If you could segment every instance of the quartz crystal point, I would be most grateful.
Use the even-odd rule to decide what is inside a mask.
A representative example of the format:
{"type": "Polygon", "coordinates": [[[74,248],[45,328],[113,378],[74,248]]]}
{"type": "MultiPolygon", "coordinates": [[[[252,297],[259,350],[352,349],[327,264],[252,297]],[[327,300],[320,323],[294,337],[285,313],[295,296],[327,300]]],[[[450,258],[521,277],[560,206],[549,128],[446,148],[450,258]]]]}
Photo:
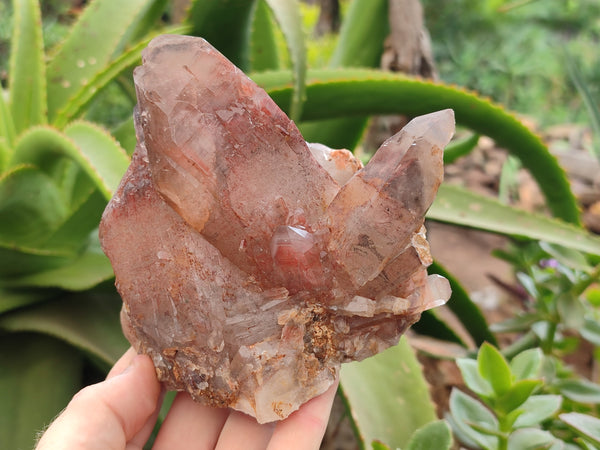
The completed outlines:
{"type": "Polygon", "coordinates": [[[431,261],[423,220],[442,180],[442,151],[454,132],[454,115],[449,109],[413,119],[404,129],[384,143],[364,169],[350,152],[305,142],[296,127],[266,94],[208,43],[200,38],[166,35],[153,40],[143,54],[143,65],[134,71],[138,102],[134,115],[138,144],[129,168],[103,216],[100,231],[103,248],[113,264],[118,289],[124,301],[122,321],[125,334],[137,351],[152,356],[159,378],[170,389],[188,391],[195,400],[215,407],[231,407],[254,416],[261,423],[285,418],[307,400],[325,391],[335,381],[341,363],[369,357],[395,344],[422,311],[445,302],[451,293],[446,279],[425,272],[431,261]]]}

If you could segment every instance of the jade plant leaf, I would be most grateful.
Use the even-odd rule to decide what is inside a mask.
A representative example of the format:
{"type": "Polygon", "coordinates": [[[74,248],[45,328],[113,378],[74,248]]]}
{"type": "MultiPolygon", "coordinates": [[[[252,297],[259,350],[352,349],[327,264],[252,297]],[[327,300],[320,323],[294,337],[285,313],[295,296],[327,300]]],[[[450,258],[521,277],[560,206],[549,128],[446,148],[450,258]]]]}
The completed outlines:
{"type": "Polygon", "coordinates": [[[0,373],[0,438],[3,448],[12,449],[25,449],[34,447],[37,431],[42,431],[67,404],[80,385],[82,359],[80,354],[62,342],[52,338],[26,333],[15,333],[3,336],[0,342],[0,358],[3,362],[0,373]]]}
{"type": "Polygon", "coordinates": [[[571,413],[560,414],[559,418],[579,434],[592,441],[596,446],[600,445],[600,419],[586,414],[573,412],[571,413]]]}
{"type": "Polygon", "coordinates": [[[479,372],[484,379],[489,382],[495,393],[498,397],[504,394],[510,389],[512,382],[512,376],[509,365],[500,352],[494,347],[488,343],[484,343],[479,350],[477,359],[479,372]]]}
{"type": "Polygon", "coordinates": [[[366,445],[374,440],[379,440],[392,448],[403,447],[415,430],[436,419],[435,409],[430,397],[427,384],[423,376],[421,368],[406,338],[402,338],[398,345],[364,361],[344,364],[341,370],[341,385],[344,397],[348,404],[350,413],[358,432],[360,440],[366,445]]]}
{"type": "Polygon", "coordinates": [[[456,433],[461,435],[461,441],[467,441],[485,449],[493,449],[497,448],[498,438],[491,433],[497,431],[499,426],[497,419],[483,404],[457,389],[453,389],[450,399],[451,422],[456,433]],[[489,430],[489,433],[482,433],[479,429],[489,430]]]}
{"type": "Polygon", "coordinates": [[[449,450],[452,445],[452,435],[450,427],[445,420],[437,420],[439,421],[432,422],[420,428],[412,435],[408,444],[405,450],[429,450],[433,449],[440,450],[449,450]]]}

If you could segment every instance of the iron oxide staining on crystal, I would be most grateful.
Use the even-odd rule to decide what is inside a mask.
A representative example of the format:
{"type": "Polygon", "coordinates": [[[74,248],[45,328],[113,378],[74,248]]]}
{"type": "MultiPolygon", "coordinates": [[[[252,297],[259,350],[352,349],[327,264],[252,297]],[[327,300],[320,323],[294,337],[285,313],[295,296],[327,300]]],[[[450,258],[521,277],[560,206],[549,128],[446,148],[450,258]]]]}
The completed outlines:
{"type": "Polygon", "coordinates": [[[138,144],[129,168],[103,216],[100,231],[103,248],[113,264],[118,289],[124,301],[122,321],[125,334],[137,351],[152,356],[160,380],[170,389],[188,391],[196,401],[213,406],[234,408],[254,416],[261,423],[283,419],[305,402],[324,391],[334,382],[342,362],[365,359],[396,343],[404,331],[419,318],[422,311],[445,302],[451,294],[446,280],[426,273],[431,258],[422,221],[442,180],[442,150],[454,132],[454,116],[450,109],[413,119],[403,130],[385,142],[365,168],[349,152],[306,143],[296,127],[261,89],[201,38],[164,35],[153,40],[143,54],[143,65],[134,71],[138,100],[135,116],[138,144]]]}

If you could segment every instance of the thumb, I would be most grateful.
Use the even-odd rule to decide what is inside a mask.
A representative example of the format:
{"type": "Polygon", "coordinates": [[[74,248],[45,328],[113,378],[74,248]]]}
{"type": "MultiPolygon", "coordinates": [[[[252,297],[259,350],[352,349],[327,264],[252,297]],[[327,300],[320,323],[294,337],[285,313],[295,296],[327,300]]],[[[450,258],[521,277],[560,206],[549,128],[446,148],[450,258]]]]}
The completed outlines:
{"type": "Polygon", "coordinates": [[[123,372],[97,384],[86,387],[76,394],[63,412],[48,429],[38,444],[37,450],[76,449],[88,450],[95,449],[120,450],[125,448],[127,444],[142,429],[157,407],[160,393],[160,385],[157,380],[152,362],[148,356],[137,355],[132,360],[128,368],[123,372]]]}

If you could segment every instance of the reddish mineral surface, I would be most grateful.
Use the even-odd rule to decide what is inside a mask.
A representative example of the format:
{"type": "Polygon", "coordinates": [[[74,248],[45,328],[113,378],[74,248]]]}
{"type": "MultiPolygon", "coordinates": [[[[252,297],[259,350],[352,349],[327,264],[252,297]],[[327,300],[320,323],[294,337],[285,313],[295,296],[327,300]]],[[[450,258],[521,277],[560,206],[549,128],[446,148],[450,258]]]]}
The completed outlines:
{"type": "Polygon", "coordinates": [[[275,105],[268,95],[208,43],[200,38],[166,35],[153,40],[143,54],[143,65],[134,72],[138,100],[135,115],[138,144],[129,168],[103,216],[100,231],[103,248],[113,264],[118,289],[124,301],[122,320],[125,334],[137,351],[152,356],[160,380],[170,389],[188,391],[195,400],[211,406],[235,408],[253,416],[262,423],[284,418],[308,400],[324,391],[335,381],[341,363],[366,358],[396,344],[404,331],[419,318],[422,311],[445,302],[451,293],[446,279],[425,273],[431,259],[422,221],[442,180],[442,151],[454,131],[454,113],[448,109],[414,119],[404,129],[386,141],[364,169],[350,152],[306,143],[293,122],[275,105]]]}

